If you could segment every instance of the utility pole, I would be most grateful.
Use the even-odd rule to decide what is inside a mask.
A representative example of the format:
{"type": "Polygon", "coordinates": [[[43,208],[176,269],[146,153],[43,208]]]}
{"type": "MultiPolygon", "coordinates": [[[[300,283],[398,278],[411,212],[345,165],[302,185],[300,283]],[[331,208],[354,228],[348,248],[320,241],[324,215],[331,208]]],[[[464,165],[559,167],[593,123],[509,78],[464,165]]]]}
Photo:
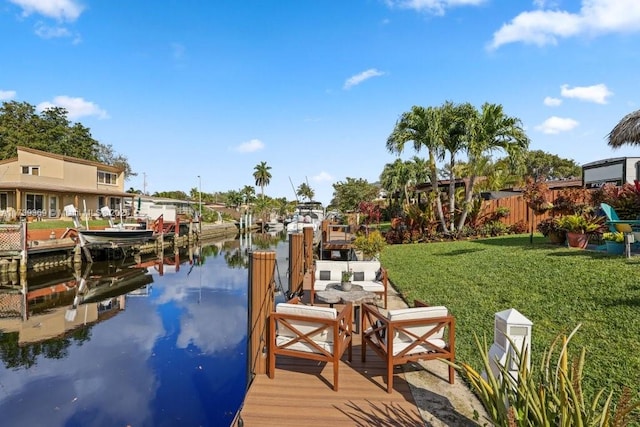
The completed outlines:
{"type": "Polygon", "coordinates": [[[146,195],[147,195],[147,185],[146,176],[146,172],[143,172],[143,194],[146,195]]]}

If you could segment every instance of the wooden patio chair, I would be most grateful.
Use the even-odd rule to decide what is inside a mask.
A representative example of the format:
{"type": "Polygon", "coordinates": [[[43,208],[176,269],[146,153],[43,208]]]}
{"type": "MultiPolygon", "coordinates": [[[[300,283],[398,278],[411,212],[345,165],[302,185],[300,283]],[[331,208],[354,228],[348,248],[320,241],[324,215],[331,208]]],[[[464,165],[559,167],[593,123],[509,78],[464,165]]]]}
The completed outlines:
{"type": "MultiPolygon", "coordinates": [[[[372,348],[387,364],[387,392],[391,394],[393,387],[393,377],[394,367],[411,361],[438,359],[443,359],[454,362],[455,354],[455,319],[444,306],[429,306],[423,302],[416,300],[414,308],[409,308],[389,310],[386,316],[379,311],[377,307],[369,304],[362,304],[362,311],[362,362],[366,362],[366,352],[367,346],[372,348]]],[[[450,364],[448,370],[450,384],[454,384],[455,370],[450,364]]]]}
{"type": "Polygon", "coordinates": [[[269,350],[269,377],[274,379],[276,355],[280,355],[333,363],[333,390],[338,391],[339,362],[345,351],[348,350],[348,360],[352,361],[352,336],[353,310],[351,302],[347,304],[339,311],[333,308],[286,303],[276,304],[276,310],[271,313],[269,320],[269,331],[270,335],[269,350]]]}

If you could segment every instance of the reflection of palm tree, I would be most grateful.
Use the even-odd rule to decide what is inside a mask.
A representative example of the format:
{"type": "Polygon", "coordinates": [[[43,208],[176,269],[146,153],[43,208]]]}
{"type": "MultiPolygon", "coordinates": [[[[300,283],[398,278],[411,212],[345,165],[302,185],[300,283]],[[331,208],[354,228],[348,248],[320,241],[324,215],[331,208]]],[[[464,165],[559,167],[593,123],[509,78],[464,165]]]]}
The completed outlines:
{"type": "Polygon", "coordinates": [[[225,252],[224,257],[227,264],[230,268],[237,268],[241,269],[248,268],[248,258],[244,257],[240,249],[236,249],[234,250],[225,252]]]}

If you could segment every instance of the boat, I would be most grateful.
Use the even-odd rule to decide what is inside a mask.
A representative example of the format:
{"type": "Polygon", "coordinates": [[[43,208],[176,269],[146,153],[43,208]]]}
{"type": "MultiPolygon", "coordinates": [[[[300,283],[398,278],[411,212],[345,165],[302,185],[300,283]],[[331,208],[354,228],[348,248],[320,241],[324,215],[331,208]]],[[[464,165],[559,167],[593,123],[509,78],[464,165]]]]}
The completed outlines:
{"type": "Polygon", "coordinates": [[[154,239],[154,230],[150,229],[132,229],[112,227],[109,227],[102,230],[78,230],[78,233],[83,243],[90,244],[129,244],[142,243],[154,239]]]}
{"type": "Polygon", "coordinates": [[[286,227],[287,233],[302,232],[304,228],[312,228],[314,232],[314,241],[319,241],[321,234],[321,224],[325,217],[325,211],[321,202],[313,201],[298,203],[293,215],[288,221],[286,227]]]}
{"type": "Polygon", "coordinates": [[[83,245],[103,245],[107,244],[111,245],[134,244],[147,242],[155,237],[153,229],[142,228],[144,224],[126,224],[122,222],[114,225],[110,212],[110,208],[106,206],[100,209],[101,215],[105,218],[109,220],[109,227],[102,229],[89,230],[81,227],[79,220],[77,211],[73,205],[65,206],[66,215],[72,218],[77,228],[77,232],[83,245]]]}

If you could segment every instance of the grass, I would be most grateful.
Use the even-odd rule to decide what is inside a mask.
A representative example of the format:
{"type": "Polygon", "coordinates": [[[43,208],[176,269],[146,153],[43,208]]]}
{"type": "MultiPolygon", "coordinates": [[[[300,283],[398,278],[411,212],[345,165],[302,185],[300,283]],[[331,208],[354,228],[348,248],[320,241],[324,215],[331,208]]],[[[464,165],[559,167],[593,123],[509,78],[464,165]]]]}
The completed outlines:
{"type": "MultiPolygon", "coordinates": [[[[46,221],[37,221],[29,222],[27,226],[29,230],[30,229],[44,229],[67,228],[75,228],[73,221],[53,220],[48,220],[46,221]]],[[[109,224],[107,220],[89,220],[89,228],[101,226],[105,226],[109,224]]],[[[84,220],[81,224],[85,225],[84,220]]]]}
{"type": "Polygon", "coordinates": [[[380,260],[388,270],[391,281],[409,303],[418,298],[432,305],[446,305],[456,318],[456,359],[480,369],[482,363],[474,341],[474,333],[492,343],[494,313],[514,307],[533,322],[532,363],[539,368],[541,356],[558,334],[569,334],[579,322],[583,325],[572,341],[572,349],[587,348],[584,384],[586,396],[594,396],[596,391],[605,388],[619,394],[624,384],[637,392],[640,381],[640,259],[612,256],[600,252],[579,250],[547,244],[543,236],[535,236],[531,245],[527,234],[469,241],[386,246],[380,260]]]}

